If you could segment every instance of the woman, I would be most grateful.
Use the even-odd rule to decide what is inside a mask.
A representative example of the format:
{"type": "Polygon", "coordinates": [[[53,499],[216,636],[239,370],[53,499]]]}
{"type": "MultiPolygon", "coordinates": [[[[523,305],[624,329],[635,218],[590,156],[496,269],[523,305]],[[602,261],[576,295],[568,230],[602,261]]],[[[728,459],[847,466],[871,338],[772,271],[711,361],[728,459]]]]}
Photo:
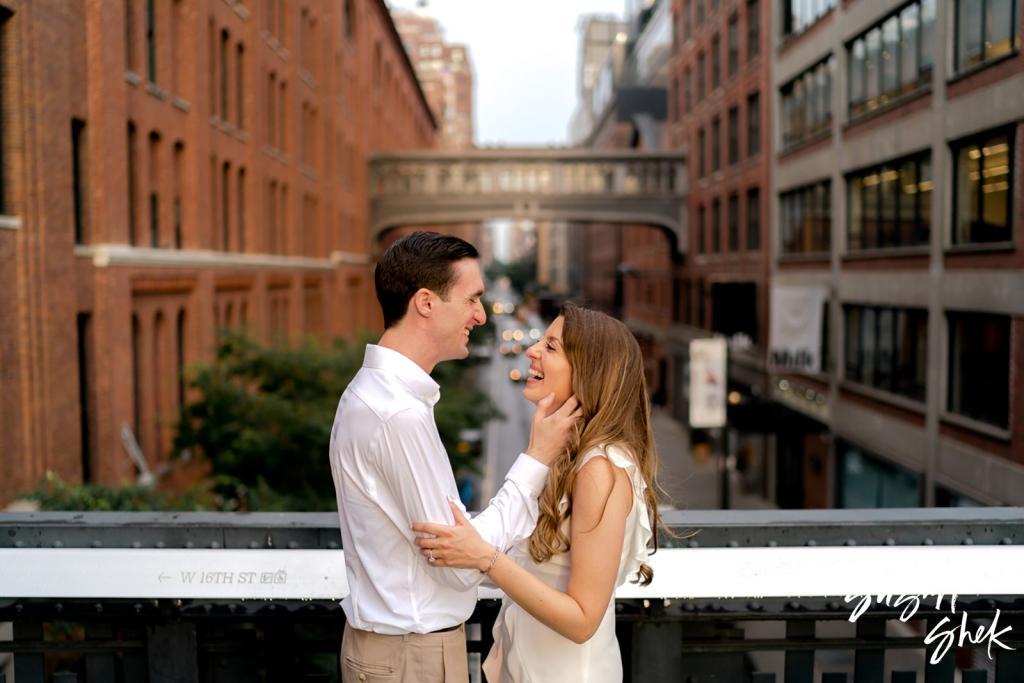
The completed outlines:
{"type": "Polygon", "coordinates": [[[614,589],[628,579],[647,585],[653,576],[647,560],[659,521],[655,492],[656,460],[641,353],[638,344],[624,324],[604,314],[568,304],[549,327],[544,338],[526,352],[532,364],[524,396],[535,403],[554,392],[556,406],[575,394],[584,415],[562,456],[552,464],[546,486],[539,499],[539,518],[532,536],[504,553],[484,542],[453,505],[456,526],[416,523],[412,530],[426,534],[416,541],[433,566],[477,567],[507,595],[493,629],[494,645],[483,667],[490,683],[522,681],[595,682],[622,681],[622,666],[615,634],[614,589]]]}

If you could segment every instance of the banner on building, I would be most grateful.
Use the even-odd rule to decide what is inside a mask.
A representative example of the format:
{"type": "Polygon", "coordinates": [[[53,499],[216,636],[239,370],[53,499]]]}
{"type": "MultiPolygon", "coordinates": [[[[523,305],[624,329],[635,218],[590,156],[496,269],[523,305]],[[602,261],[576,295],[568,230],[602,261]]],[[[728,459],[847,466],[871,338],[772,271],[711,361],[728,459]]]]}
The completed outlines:
{"type": "Polygon", "coordinates": [[[816,373],[821,371],[821,344],[823,305],[827,298],[827,289],[820,287],[776,286],[771,287],[770,320],[770,333],[768,355],[768,370],[778,372],[816,373]]]}
{"type": "Polygon", "coordinates": [[[726,420],[726,396],[727,392],[726,375],[727,348],[726,339],[720,338],[695,339],[689,343],[690,371],[689,421],[692,428],[712,428],[725,426],[726,420]]]}

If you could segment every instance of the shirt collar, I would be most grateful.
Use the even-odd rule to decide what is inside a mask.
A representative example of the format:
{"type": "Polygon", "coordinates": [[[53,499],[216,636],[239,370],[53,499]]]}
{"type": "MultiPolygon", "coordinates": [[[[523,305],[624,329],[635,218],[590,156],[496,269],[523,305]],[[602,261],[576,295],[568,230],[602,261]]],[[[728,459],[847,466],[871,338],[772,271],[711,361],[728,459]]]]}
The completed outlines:
{"type": "Polygon", "coordinates": [[[418,365],[406,356],[399,352],[379,345],[367,344],[364,357],[364,367],[382,370],[396,377],[419,399],[431,406],[435,405],[440,398],[440,386],[418,365]]]}

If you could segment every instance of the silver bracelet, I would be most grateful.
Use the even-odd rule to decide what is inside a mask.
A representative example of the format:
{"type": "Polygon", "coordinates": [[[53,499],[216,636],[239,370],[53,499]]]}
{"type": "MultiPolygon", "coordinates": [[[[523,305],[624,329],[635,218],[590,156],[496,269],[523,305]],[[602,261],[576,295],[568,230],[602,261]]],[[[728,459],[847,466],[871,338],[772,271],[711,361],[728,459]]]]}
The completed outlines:
{"type": "Polygon", "coordinates": [[[483,574],[488,574],[493,568],[496,562],[499,553],[499,549],[496,545],[494,552],[490,560],[489,565],[487,569],[482,571],[483,574]]]}

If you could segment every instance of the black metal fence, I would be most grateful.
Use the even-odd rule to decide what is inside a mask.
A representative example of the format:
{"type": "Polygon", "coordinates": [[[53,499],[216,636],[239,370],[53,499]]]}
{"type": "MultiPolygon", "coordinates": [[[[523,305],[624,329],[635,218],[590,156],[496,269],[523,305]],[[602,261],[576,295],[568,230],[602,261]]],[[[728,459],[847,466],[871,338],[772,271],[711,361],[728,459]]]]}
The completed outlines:
{"type": "MultiPolygon", "coordinates": [[[[627,681],[774,683],[1024,683],[1024,595],[960,596],[958,605],[972,634],[990,627],[997,613],[1003,646],[990,649],[954,633],[952,645],[935,665],[929,661],[946,639],[924,645],[924,636],[933,629],[950,632],[939,623],[949,613],[923,602],[913,620],[900,621],[903,606],[875,605],[854,624],[849,622],[851,607],[840,598],[792,599],[617,600],[617,630],[627,681]]],[[[0,683],[94,683],[127,682],[339,681],[338,652],[345,617],[337,600],[79,599],[14,597],[0,598],[0,622],[10,622],[10,640],[0,639],[0,657],[9,656],[7,681],[0,664],[0,683]]],[[[864,511],[675,512],[666,518],[675,533],[699,529],[698,535],[687,539],[665,538],[664,546],[739,548],[860,545],[1016,545],[1024,542],[1024,509],[987,508],[970,510],[935,509],[864,511]]],[[[145,548],[338,549],[341,541],[334,514],[268,514],[26,513],[0,515],[0,548],[145,548]]],[[[481,600],[467,627],[472,669],[486,653],[498,601],[481,600]]],[[[3,596],[4,569],[0,565],[0,592],[3,596]]],[[[1006,572],[1024,572],[1024,567],[1007,567],[1006,572]]]]}

